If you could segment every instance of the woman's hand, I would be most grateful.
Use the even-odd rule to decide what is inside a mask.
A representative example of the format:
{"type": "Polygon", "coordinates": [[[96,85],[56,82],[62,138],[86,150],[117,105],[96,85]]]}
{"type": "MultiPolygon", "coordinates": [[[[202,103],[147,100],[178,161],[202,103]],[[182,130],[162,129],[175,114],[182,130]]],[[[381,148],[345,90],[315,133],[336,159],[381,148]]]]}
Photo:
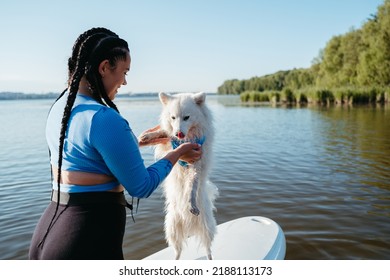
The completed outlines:
{"type": "Polygon", "coordinates": [[[164,158],[170,160],[173,165],[176,164],[176,163],[179,159],[186,162],[190,164],[192,164],[199,160],[201,158],[202,152],[201,145],[194,143],[193,143],[187,142],[189,143],[184,143],[182,144],[174,150],[168,153],[164,158]]]}
{"type": "Polygon", "coordinates": [[[192,143],[182,143],[178,148],[178,149],[182,149],[182,155],[179,159],[186,162],[190,164],[192,164],[199,160],[200,160],[202,153],[201,145],[192,143]]]}
{"type": "MultiPolygon", "coordinates": [[[[201,158],[202,152],[201,145],[194,143],[187,142],[189,143],[183,143],[178,147],[172,151],[167,154],[164,158],[170,160],[174,166],[179,159],[188,163],[193,164],[201,158]]],[[[158,125],[145,131],[138,137],[140,147],[145,146],[161,144],[165,144],[172,140],[168,136],[165,131],[161,130],[160,126],[158,125]]]]}

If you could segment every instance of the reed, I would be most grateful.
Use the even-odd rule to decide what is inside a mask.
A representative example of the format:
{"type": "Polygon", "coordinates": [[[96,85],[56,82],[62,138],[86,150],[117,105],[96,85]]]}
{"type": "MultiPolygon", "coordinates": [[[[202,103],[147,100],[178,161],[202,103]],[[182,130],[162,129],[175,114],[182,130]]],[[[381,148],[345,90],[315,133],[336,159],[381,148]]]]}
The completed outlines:
{"type": "Polygon", "coordinates": [[[245,91],[240,94],[240,98],[242,102],[256,103],[259,102],[270,102],[270,99],[268,94],[266,93],[268,92],[252,91],[245,91]]]}
{"type": "Polygon", "coordinates": [[[304,90],[295,90],[294,92],[293,90],[294,97],[296,101],[296,103],[301,104],[309,103],[308,102],[307,92],[304,90]]]}
{"type": "Polygon", "coordinates": [[[281,101],[284,103],[295,103],[296,101],[296,97],[293,92],[290,88],[284,88],[281,92],[281,101]]]}
{"type": "Polygon", "coordinates": [[[296,103],[303,104],[307,103],[327,105],[332,104],[359,104],[380,103],[382,104],[390,102],[390,87],[367,87],[363,88],[347,87],[343,87],[331,89],[312,87],[293,90],[289,88],[285,88],[280,91],[245,91],[240,94],[241,101],[245,103],[258,103],[262,102],[281,103],[293,104],[296,103]]]}

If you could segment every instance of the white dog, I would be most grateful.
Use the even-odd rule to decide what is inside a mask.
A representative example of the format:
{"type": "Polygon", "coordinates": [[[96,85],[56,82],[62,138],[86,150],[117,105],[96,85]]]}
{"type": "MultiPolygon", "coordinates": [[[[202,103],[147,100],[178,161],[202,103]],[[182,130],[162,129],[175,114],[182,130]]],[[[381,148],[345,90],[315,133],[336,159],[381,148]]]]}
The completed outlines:
{"type": "Polygon", "coordinates": [[[184,242],[189,236],[194,235],[200,239],[200,243],[206,248],[208,259],[212,259],[211,246],[216,230],[216,222],[213,212],[215,210],[214,201],[218,193],[216,186],[211,183],[208,178],[210,168],[212,147],[214,132],[211,113],[205,103],[206,94],[202,93],[185,93],[173,95],[160,93],[159,98],[163,105],[163,109],[160,118],[160,130],[141,135],[142,142],[147,142],[157,138],[170,137],[172,141],[165,144],[158,144],[155,149],[155,158],[162,158],[170,151],[175,148],[183,142],[196,142],[202,146],[202,158],[193,164],[182,162],[176,164],[170,174],[163,183],[164,194],[166,199],[165,204],[166,211],[165,222],[165,232],[167,243],[174,247],[176,260],[180,258],[184,242]]]}

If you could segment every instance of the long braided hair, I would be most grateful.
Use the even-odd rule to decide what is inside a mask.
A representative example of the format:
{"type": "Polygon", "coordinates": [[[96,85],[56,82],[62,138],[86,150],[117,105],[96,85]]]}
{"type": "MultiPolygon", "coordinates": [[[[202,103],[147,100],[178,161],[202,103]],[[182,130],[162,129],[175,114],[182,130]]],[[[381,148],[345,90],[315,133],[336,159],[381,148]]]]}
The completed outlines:
{"type": "Polygon", "coordinates": [[[68,59],[68,87],[64,89],[62,93],[59,96],[56,101],[58,101],[65,93],[70,85],[71,78],[74,72],[76,65],[77,59],[81,45],[88,37],[98,33],[102,33],[107,35],[108,36],[118,37],[118,35],[112,31],[106,28],[102,27],[95,27],[90,29],[79,35],[74,44],[72,49],[72,53],[70,57],[68,59]]]}
{"type": "Polygon", "coordinates": [[[43,238],[37,247],[42,246],[50,230],[54,223],[59,208],[60,194],[61,171],[63,158],[64,143],[69,120],[79,87],[80,80],[85,76],[92,89],[93,98],[102,105],[108,106],[119,112],[115,104],[111,101],[106,92],[98,68],[101,62],[105,60],[109,61],[110,66],[115,67],[118,60],[125,60],[129,51],[127,42],[117,36],[108,36],[104,33],[96,33],[87,37],[80,45],[73,71],[69,80],[69,91],[61,123],[59,146],[57,181],[57,203],[54,215],[43,238]]]}
{"type": "Polygon", "coordinates": [[[72,54],[70,58],[69,56],[68,63],[68,77],[69,77],[68,81],[68,85],[70,85],[70,79],[72,76],[74,72],[76,67],[77,59],[80,49],[81,44],[89,37],[95,34],[100,33],[105,34],[108,36],[114,37],[118,37],[118,35],[112,31],[108,29],[102,27],[98,27],[96,28],[92,28],[86,31],[79,36],[76,40],[74,45],[72,49],[72,54]]]}

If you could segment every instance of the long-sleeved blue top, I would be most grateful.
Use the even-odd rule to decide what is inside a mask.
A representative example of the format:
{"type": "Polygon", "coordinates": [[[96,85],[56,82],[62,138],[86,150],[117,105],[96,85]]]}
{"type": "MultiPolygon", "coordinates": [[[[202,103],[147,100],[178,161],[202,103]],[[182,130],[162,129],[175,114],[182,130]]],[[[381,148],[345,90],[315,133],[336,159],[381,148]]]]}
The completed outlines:
{"type": "MultiPolygon", "coordinates": [[[[86,186],[61,184],[61,191],[72,193],[79,192],[108,191],[121,183],[131,196],[141,198],[148,197],[166,177],[172,169],[172,163],[164,158],[146,168],[139,149],[138,142],[127,121],[113,109],[100,104],[91,97],[78,93],[74,104],[66,133],[63,153],[62,170],[86,172],[104,174],[116,177],[115,181],[100,185],[86,186]]],[[[53,105],[48,117],[46,128],[46,136],[51,156],[50,161],[53,166],[58,167],[59,135],[64,108],[66,104],[67,95],[66,94],[53,105]]],[[[57,190],[57,182],[53,179],[53,188],[57,190]]]]}

